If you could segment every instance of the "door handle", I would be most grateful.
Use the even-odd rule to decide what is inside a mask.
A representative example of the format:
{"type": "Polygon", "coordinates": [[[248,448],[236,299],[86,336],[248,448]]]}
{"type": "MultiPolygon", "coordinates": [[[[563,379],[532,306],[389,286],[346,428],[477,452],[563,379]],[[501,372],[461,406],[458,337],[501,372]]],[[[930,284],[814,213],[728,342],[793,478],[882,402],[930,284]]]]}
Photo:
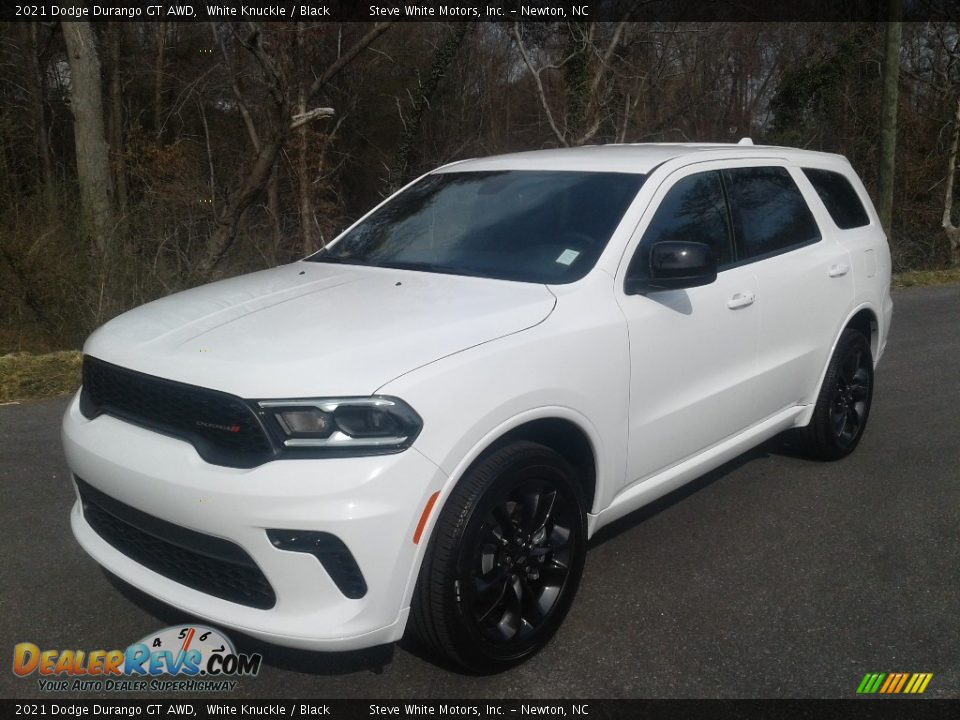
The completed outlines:
{"type": "Polygon", "coordinates": [[[741,292],[733,295],[727,302],[727,307],[730,309],[739,309],[753,304],[756,298],[755,294],[747,292],[741,292]]]}
{"type": "Polygon", "coordinates": [[[847,274],[850,268],[848,264],[844,263],[838,263],[833,265],[829,268],[828,275],[832,278],[841,277],[847,274]]]}

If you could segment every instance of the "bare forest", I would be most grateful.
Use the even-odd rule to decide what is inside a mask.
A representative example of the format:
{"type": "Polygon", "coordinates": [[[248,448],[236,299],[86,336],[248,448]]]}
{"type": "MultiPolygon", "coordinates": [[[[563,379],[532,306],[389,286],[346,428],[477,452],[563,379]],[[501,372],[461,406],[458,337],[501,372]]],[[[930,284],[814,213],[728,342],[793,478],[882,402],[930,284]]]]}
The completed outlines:
{"type": "Polygon", "coordinates": [[[128,308],[198,283],[295,260],[321,247],[374,203],[426,170],[453,160],[510,151],[614,142],[735,142],[748,135],[758,144],[780,144],[841,153],[850,158],[888,222],[895,270],[944,268],[960,263],[960,217],[953,178],[960,121],[960,26],[944,23],[421,23],[71,23],[0,24],[0,353],[76,348],[90,329],[128,308]]]}

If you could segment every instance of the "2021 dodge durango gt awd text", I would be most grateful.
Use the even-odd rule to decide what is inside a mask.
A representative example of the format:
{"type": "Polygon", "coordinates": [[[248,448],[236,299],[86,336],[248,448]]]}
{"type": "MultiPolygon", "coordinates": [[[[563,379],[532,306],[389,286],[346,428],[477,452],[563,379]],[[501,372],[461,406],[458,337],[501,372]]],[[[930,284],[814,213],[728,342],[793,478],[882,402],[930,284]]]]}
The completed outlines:
{"type": "Polygon", "coordinates": [[[83,385],[63,419],[63,443],[78,497],[71,516],[73,532],[86,551],[109,571],[166,603],[273,643],[317,650],[348,650],[396,641],[409,627],[427,647],[465,669],[482,673],[504,669],[532,655],[548,641],[572,605],[592,532],[780,432],[793,429],[812,456],[840,459],[856,448],[868,420],[876,364],[885,347],[891,315],[888,245],[865,189],[845,158],[820,152],[742,145],[623,145],[529,152],[453,163],[423,176],[380,204],[327,247],[302,261],[180,292],[124,314],[97,330],[84,345],[83,385]]]}

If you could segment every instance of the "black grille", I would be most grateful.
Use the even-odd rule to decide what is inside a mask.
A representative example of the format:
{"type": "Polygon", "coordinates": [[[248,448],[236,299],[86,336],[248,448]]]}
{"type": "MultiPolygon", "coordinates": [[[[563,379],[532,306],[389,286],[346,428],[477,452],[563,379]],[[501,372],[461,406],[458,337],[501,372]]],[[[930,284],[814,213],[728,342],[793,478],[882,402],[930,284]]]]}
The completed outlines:
{"type": "Polygon", "coordinates": [[[275,593],[266,578],[250,556],[239,546],[231,542],[181,527],[142,512],[106,495],[79,478],[75,478],[80,495],[85,519],[102,538],[121,553],[150,569],[179,583],[216,597],[259,609],[268,609],[276,605],[275,593]]]}
{"type": "Polygon", "coordinates": [[[80,407],[82,413],[89,418],[105,413],[191,442],[204,459],[214,464],[247,468],[264,463],[274,457],[274,448],[253,411],[242,399],[225,393],[160,378],[119,367],[86,355],[83,364],[83,384],[80,407]]]}

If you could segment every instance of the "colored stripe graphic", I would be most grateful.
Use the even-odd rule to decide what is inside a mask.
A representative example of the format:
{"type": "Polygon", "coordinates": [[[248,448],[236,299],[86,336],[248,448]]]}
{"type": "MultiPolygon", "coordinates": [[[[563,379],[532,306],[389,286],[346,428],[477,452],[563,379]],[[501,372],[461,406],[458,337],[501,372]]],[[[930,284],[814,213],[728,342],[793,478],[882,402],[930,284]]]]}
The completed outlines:
{"type": "Polygon", "coordinates": [[[900,681],[898,682],[896,686],[891,692],[899,693],[907,680],[907,674],[902,672],[900,681]]]}
{"type": "Polygon", "coordinates": [[[889,692],[891,687],[896,685],[900,678],[900,674],[895,673],[888,675],[886,680],[881,687],[879,691],[881,693],[885,693],[889,692]]]}
{"type": "Polygon", "coordinates": [[[856,694],[872,694],[876,693],[885,694],[921,694],[925,691],[933,676],[933,673],[866,673],[856,689],[856,694]]]}

